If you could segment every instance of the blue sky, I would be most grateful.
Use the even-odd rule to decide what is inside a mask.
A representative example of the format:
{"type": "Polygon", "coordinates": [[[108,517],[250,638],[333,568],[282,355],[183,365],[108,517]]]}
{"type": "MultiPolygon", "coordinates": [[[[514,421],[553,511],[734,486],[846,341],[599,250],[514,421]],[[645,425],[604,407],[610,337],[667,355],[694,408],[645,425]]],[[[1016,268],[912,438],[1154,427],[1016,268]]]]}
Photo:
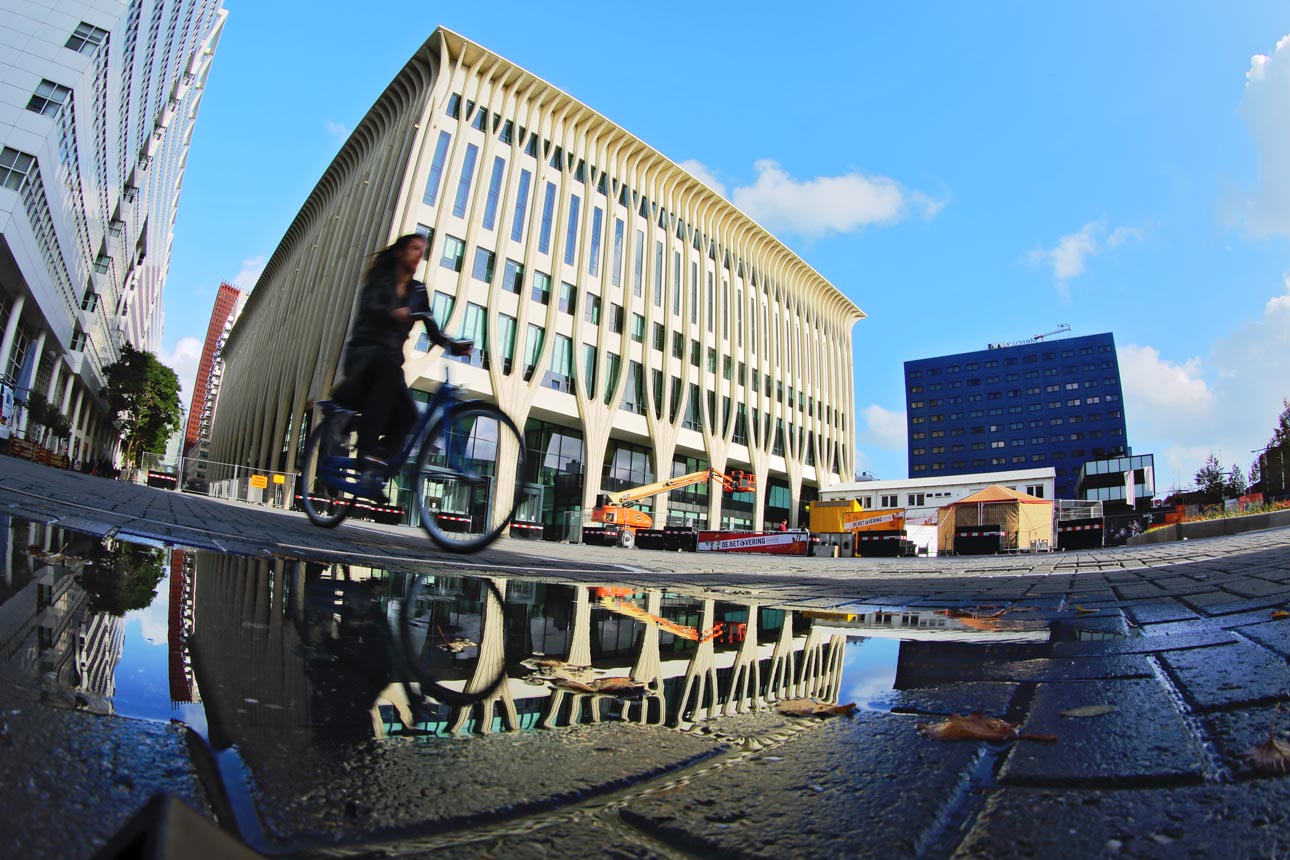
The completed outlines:
{"type": "Polygon", "coordinates": [[[219,281],[249,286],[342,142],[402,65],[440,23],[559,86],[710,182],[800,254],[869,315],[854,328],[859,464],[882,478],[907,476],[902,361],[1029,337],[1067,323],[1075,335],[1112,331],[1120,353],[1129,441],[1136,453],[1155,453],[1159,484],[1188,483],[1210,449],[1245,469],[1268,438],[1290,384],[1290,3],[1177,3],[803,4],[788,18],[782,3],[694,4],[681,14],[510,3],[439,5],[388,0],[364,17],[350,3],[224,0],[229,16],[200,109],[185,177],[165,301],[162,357],[190,380],[219,281]]]}

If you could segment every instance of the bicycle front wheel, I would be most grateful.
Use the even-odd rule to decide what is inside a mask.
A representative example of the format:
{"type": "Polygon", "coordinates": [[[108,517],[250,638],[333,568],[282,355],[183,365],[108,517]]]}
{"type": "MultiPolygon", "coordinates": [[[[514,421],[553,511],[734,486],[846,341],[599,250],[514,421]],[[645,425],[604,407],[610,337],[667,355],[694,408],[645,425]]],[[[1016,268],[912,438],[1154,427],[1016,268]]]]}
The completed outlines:
{"type": "Polygon", "coordinates": [[[414,486],[421,524],[432,540],[442,548],[456,552],[470,552],[484,547],[496,540],[511,521],[520,497],[526,457],[522,438],[515,424],[494,405],[478,403],[466,403],[450,409],[433,427],[421,447],[414,477],[414,486]]]}
{"type": "Polygon", "coordinates": [[[328,415],[312,433],[307,443],[303,471],[305,479],[302,483],[301,504],[310,521],[321,527],[332,528],[341,523],[350,511],[354,498],[349,489],[359,478],[353,435],[328,415]]]}

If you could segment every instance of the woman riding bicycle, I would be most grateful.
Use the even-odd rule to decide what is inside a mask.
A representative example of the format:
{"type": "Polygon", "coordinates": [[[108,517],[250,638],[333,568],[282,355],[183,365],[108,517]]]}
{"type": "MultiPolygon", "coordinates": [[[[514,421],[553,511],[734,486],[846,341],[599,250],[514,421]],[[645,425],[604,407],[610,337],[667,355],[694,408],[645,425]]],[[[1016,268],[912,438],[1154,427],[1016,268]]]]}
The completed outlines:
{"type": "Polygon", "coordinates": [[[469,355],[474,342],[446,337],[432,317],[425,285],[412,277],[424,257],[427,241],[421,234],[407,234],[377,253],[367,273],[349,339],[346,344],[342,381],[332,389],[332,399],[340,406],[361,412],[357,427],[357,443],[363,488],[370,497],[382,502],[386,459],[398,450],[415,419],[417,410],[408,390],[403,370],[404,345],[414,325],[414,314],[422,314],[430,342],[443,347],[453,355],[469,355]]]}

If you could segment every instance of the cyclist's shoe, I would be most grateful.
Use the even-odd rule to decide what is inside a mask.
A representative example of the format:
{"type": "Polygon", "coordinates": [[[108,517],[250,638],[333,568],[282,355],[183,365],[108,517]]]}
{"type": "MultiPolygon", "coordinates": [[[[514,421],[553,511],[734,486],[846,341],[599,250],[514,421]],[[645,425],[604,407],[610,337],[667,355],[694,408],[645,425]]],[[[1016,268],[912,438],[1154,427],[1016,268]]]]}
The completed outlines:
{"type": "Polygon", "coordinates": [[[383,490],[386,479],[386,471],[388,464],[379,458],[368,456],[362,456],[359,461],[361,470],[361,477],[355,490],[355,494],[369,499],[379,504],[388,504],[389,501],[383,490]]]}

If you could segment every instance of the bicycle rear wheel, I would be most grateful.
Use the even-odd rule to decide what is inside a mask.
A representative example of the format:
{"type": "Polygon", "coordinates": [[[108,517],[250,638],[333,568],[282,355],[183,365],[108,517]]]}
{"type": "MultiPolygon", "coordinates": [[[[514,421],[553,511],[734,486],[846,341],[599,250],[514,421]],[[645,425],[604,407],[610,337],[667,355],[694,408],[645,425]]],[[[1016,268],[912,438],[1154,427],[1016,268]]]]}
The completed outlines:
{"type": "Polygon", "coordinates": [[[348,490],[359,478],[353,432],[341,426],[336,419],[329,415],[324,417],[307,442],[303,471],[304,476],[312,475],[312,479],[306,480],[301,495],[302,506],[311,522],[323,528],[333,528],[346,519],[355,497],[348,490]]]}
{"type": "Polygon", "coordinates": [[[507,679],[504,638],[504,597],[493,580],[481,578],[446,577],[422,574],[415,576],[398,614],[400,639],[407,667],[422,696],[447,705],[469,705],[483,700],[494,694],[507,679]]]}
{"type": "Polygon", "coordinates": [[[422,526],[434,542],[444,549],[456,552],[470,552],[484,547],[496,540],[512,519],[519,500],[525,468],[525,451],[521,435],[512,420],[493,405],[479,403],[465,403],[451,409],[432,428],[421,447],[414,477],[414,487],[422,526]],[[513,458],[515,466],[513,476],[507,467],[513,458]]]}

